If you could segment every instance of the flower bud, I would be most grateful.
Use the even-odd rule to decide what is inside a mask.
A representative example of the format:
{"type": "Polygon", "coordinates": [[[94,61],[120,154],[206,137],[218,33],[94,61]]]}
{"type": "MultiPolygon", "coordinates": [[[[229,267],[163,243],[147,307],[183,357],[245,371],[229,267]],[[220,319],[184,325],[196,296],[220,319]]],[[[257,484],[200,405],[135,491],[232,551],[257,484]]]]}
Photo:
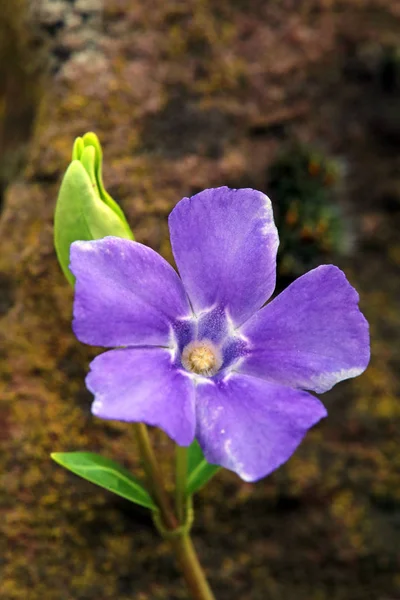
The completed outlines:
{"type": "Polygon", "coordinates": [[[72,160],[66,172],[62,181],[56,205],[54,227],[54,239],[57,256],[61,267],[68,281],[73,284],[75,280],[69,268],[69,262],[70,246],[74,241],[99,239],[108,236],[115,236],[133,240],[133,236],[123,212],[119,206],[105,190],[102,179],[102,150],[97,136],[93,133],[88,133],[76,139],[73,147],[72,160]]]}

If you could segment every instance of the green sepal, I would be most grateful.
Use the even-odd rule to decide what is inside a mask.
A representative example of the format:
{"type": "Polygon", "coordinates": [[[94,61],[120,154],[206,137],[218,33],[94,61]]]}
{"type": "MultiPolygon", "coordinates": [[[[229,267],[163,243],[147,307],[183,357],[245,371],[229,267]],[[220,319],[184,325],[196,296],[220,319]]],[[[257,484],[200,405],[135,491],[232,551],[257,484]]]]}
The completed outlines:
{"type": "Polygon", "coordinates": [[[206,461],[200,446],[196,440],[188,447],[188,473],[186,490],[189,497],[198,491],[217,473],[221,466],[211,464],[206,461]]]}
{"type": "Polygon", "coordinates": [[[113,493],[142,506],[154,511],[158,510],[151,497],[140,481],[131,474],[128,470],[109,459],[94,453],[88,452],[56,452],[51,454],[51,458],[60,465],[77,475],[113,493]]]}
{"type": "MultiPolygon", "coordinates": [[[[92,182],[91,178],[83,163],[77,160],[73,160],[65,173],[60,189],[55,212],[54,229],[54,242],[59,262],[64,273],[69,282],[73,285],[75,280],[69,268],[70,254],[70,247],[73,242],[79,240],[89,241],[109,236],[115,236],[133,240],[133,235],[125,220],[123,220],[101,199],[96,191],[96,184],[92,182]]],[[[87,166],[93,152],[86,147],[81,156],[87,166]]]]}

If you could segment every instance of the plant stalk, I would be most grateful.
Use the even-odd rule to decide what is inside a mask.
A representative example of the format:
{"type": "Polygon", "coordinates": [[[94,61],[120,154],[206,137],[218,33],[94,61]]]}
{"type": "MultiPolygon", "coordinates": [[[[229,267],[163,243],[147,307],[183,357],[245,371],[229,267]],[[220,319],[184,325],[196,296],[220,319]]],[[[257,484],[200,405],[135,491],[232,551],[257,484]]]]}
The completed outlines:
{"type": "Polygon", "coordinates": [[[180,523],[184,525],[187,515],[187,495],[186,491],[187,477],[188,451],[187,447],[182,447],[178,445],[176,447],[176,487],[175,491],[177,516],[180,523]]]}
{"type": "Polygon", "coordinates": [[[164,526],[160,531],[165,539],[169,542],[177,560],[189,591],[193,600],[216,600],[209,586],[189,534],[185,526],[185,522],[188,517],[186,488],[187,472],[187,448],[177,447],[176,501],[178,514],[178,520],[172,509],[170,501],[165,489],[162,476],[153,450],[146,425],[137,422],[135,429],[140,451],[150,490],[160,510],[162,522],[164,526]]]}
{"type": "Polygon", "coordinates": [[[197,556],[196,552],[189,534],[184,534],[171,539],[170,541],[176,557],[181,567],[182,573],[193,600],[216,600],[209,586],[204,573],[197,556]]]}
{"type": "Polygon", "coordinates": [[[152,494],[160,510],[161,516],[166,529],[171,530],[176,529],[179,525],[178,521],[172,509],[170,501],[165,489],[161,473],[151,443],[146,425],[142,423],[135,423],[135,430],[142,460],[151,494],[152,494]]]}

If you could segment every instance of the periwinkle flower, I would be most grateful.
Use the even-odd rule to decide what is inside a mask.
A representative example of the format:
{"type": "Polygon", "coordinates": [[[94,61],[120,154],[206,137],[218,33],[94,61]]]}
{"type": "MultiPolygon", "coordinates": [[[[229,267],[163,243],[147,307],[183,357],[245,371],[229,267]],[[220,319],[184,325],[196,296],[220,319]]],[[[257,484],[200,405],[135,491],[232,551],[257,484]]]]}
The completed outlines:
{"type": "Polygon", "coordinates": [[[120,347],[95,357],[86,381],[88,389],[96,396],[91,411],[100,418],[142,422],[162,428],[178,445],[189,445],[196,436],[208,461],[232,469],[245,481],[255,481],[273,471],[290,457],[308,430],[327,414],[319,399],[305,391],[325,392],[339,381],[356,376],[365,370],[369,360],[369,338],[367,322],[358,308],[358,294],[337,267],[329,265],[320,266],[299,278],[267,305],[275,287],[278,237],[269,200],[263,193],[250,189],[233,190],[223,187],[207,190],[179,202],[170,215],[169,224],[173,252],[180,276],[160,255],[140,243],[113,237],[87,242],[75,242],[71,248],[71,269],[75,276],[74,330],[80,341],[97,346],[120,347]]]}

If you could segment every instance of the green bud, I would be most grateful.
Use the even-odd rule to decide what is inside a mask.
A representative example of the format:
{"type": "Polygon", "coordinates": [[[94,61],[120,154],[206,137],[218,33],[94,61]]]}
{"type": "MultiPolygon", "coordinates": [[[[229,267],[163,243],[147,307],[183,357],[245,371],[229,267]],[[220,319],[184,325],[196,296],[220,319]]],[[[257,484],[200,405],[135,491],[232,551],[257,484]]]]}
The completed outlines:
{"type": "Polygon", "coordinates": [[[110,235],[130,239],[134,238],[122,210],[105,190],[102,179],[102,150],[97,136],[93,133],[86,133],[83,138],[77,138],[74,143],[71,162],[63,178],[56,205],[54,225],[54,239],[57,256],[63,272],[70,283],[74,285],[74,277],[69,269],[69,262],[70,246],[74,241],[99,239],[110,235]]]}

